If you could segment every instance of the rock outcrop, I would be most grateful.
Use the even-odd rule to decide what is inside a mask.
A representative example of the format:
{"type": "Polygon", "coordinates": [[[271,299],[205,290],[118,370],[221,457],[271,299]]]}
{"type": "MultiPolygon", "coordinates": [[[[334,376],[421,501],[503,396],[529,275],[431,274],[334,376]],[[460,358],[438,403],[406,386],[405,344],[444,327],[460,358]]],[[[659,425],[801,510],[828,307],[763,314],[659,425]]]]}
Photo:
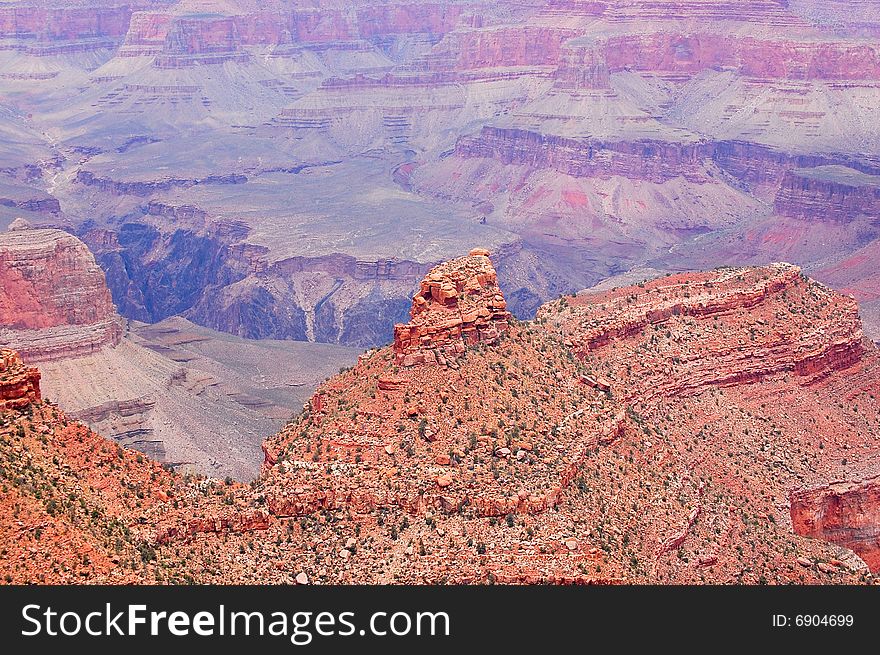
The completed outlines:
{"type": "Polygon", "coordinates": [[[856,302],[804,277],[799,268],[786,263],[755,269],[723,269],[710,273],[673,276],[646,283],[643,287],[594,296],[584,295],[572,300],[573,317],[558,320],[559,306],[551,303],[541,310],[538,316],[561,321],[560,326],[579,357],[587,359],[607,347],[640,339],[653,332],[666,332],[666,338],[677,344],[712,332],[702,327],[708,321],[722,320],[743,327],[705,339],[698,349],[683,349],[672,365],[651,361],[649,353],[627,364],[629,382],[621,392],[644,402],[651,398],[666,400],[683,395],[699,393],[711,386],[744,384],[787,371],[804,378],[804,385],[833,371],[848,368],[860,360],[865,353],[865,340],[856,302]],[[669,331],[669,326],[684,318],[694,320],[683,335],[669,331]],[[778,318],[778,307],[784,305],[792,318],[773,329],[769,328],[778,318]]]}
{"type": "Polygon", "coordinates": [[[86,246],[75,237],[59,230],[47,229],[15,229],[0,235],[0,344],[16,349],[29,362],[88,354],[118,343],[122,333],[122,323],[114,308],[104,275],[86,246]]]}
{"type": "Polygon", "coordinates": [[[796,490],[791,495],[791,520],[794,531],[798,534],[839,544],[856,552],[875,573],[880,572],[880,478],[875,477],[865,480],[839,481],[804,490],[796,490]]]}
{"type": "Polygon", "coordinates": [[[36,369],[24,365],[20,356],[16,352],[5,349],[0,349],[0,411],[15,409],[21,409],[29,405],[40,401],[41,395],[39,383],[41,373],[36,369]]]}
{"type": "Polygon", "coordinates": [[[445,364],[458,358],[468,346],[497,340],[507,329],[511,317],[506,308],[506,302],[498,285],[496,272],[489,258],[489,252],[483,249],[473,249],[468,256],[443,263],[431,270],[421,283],[419,292],[414,296],[410,323],[396,325],[394,329],[394,350],[397,362],[402,366],[439,362],[445,364]]]}

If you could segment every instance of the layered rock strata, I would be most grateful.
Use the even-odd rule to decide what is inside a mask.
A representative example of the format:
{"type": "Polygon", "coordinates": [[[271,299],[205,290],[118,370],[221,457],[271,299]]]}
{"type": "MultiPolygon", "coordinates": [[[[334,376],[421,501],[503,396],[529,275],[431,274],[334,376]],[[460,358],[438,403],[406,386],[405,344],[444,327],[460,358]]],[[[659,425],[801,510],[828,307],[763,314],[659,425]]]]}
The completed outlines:
{"type": "Polygon", "coordinates": [[[47,229],[16,229],[0,235],[0,344],[16,348],[27,361],[37,361],[89,354],[118,343],[123,333],[122,321],[116,313],[102,271],[85,245],[73,236],[59,230],[47,229]]]}
{"type": "Polygon", "coordinates": [[[871,175],[842,166],[823,166],[810,169],[796,169],[786,173],[774,202],[774,208],[778,215],[801,220],[835,224],[846,224],[862,216],[880,223],[880,175],[871,175]]]}
{"type": "MultiPolygon", "coordinates": [[[[672,323],[689,318],[696,321],[687,336],[669,336],[677,342],[681,339],[694,340],[713,331],[699,326],[705,322],[723,320],[751,310],[755,312],[755,321],[748,329],[748,340],[741,333],[717,334],[704,340],[698,348],[682,348],[673,365],[664,364],[660,376],[652,361],[643,359],[626,363],[629,383],[621,392],[644,402],[649,398],[666,399],[700,392],[710,386],[743,384],[788,371],[810,380],[827,376],[830,371],[847,368],[863,358],[866,346],[856,301],[806,279],[798,267],[787,264],[774,264],[756,269],[721,269],[712,273],[674,276],[647,283],[642,291],[626,293],[613,292],[598,296],[582,295],[572,301],[576,318],[563,321],[560,326],[579,357],[585,359],[609,345],[624,344],[651,331],[659,332],[672,323]],[[787,303],[787,311],[793,314],[789,322],[770,329],[774,316],[758,317],[780,303],[787,303]],[[810,320],[794,307],[802,304],[819,313],[822,327],[811,327],[810,320]]],[[[551,304],[542,309],[540,316],[554,316],[559,308],[551,304]]]]}
{"type": "Polygon", "coordinates": [[[836,481],[813,488],[793,492],[791,496],[791,520],[794,531],[799,534],[840,544],[856,552],[874,572],[880,569],[880,478],[875,477],[866,480],[836,481]]]}

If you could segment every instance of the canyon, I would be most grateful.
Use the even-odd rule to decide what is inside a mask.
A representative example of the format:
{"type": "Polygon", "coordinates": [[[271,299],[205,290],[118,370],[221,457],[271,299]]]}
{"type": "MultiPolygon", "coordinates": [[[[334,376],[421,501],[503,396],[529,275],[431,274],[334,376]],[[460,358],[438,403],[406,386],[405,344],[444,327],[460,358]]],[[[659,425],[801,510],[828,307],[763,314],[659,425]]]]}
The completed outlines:
{"type": "Polygon", "coordinates": [[[651,583],[875,583],[880,566],[877,504],[880,362],[880,11],[874,1],[804,0],[529,0],[521,2],[474,0],[312,0],[9,0],[0,6],[0,507],[0,558],[8,583],[651,583]]]}
{"type": "MultiPolygon", "coordinates": [[[[17,520],[2,525],[2,560],[11,582],[402,583],[624,584],[629,583],[871,583],[877,570],[876,493],[880,350],[863,335],[854,300],[808,278],[790,264],[663,276],[637,285],[564,297],[542,306],[533,322],[507,318],[507,327],[490,339],[466,339],[463,353],[402,363],[398,355],[416,352],[405,342],[363,352],[356,364],[319,386],[302,414],[265,442],[263,471],[252,484],[179,474],[97,435],[39,396],[39,373],[5,350],[0,395],[9,402],[0,416],[0,467],[7,490],[0,499],[17,520]]],[[[451,314],[464,308],[500,320],[494,269],[485,249],[440,265],[427,273],[412,303],[413,320],[425,329],[418,342],[421,353],[444,352],[451,314]]]]}
{"type": "Polygon", "coordinates": [[[867,309],[866,330],[878,336],[877,280],[857,262],[876,246],[877,98],[880,88],[876,6],[813,2],[682,0],[675,3],[542,1],[524,3],[414,0],[373,3],[146,0],[130,3],[21,0],[0,8],[0,229],[19,217],[77,235],[93,251],[122,317],[152,323],[176,317],[240,337],[318,342],[364,348],[391,342],[393,325],[406,320],[411,294],[431,267],[477,246],[493,251],[510,312],[529,319],[543,302],[634,270],[678,271],[789,260],[824,282],[857,295],[867,309]]]}
{"type": "Polygon", "coordinates": [[[79,419],[122,445],[136,449],[177,470],[248,479],[258,473],[261,440],[301,410],[312,389],[328,375],[355,359],[356,352],[341,347],[321,344],[246,341],[199,327],[181,318],[150,325],[128,322],[116,312],[102,271],[85,244],[65,231],[33,228],[22,219],[0,234],[0,346],[14,350],[26,364],[40,363],[43,391],[73,418],[79,419]]]}

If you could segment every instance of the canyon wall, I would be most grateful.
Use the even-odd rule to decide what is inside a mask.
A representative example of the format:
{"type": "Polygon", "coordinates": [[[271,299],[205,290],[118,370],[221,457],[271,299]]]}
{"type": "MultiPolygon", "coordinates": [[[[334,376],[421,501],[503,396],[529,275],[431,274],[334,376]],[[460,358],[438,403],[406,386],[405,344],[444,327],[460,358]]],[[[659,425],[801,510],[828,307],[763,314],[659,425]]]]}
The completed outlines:
{"type": "MultiPolygon", "coordinates": [[[[837,370],[846,369],[860,362],[867,352],[857,302],[805,278],[799,268],[782,263],[758,269],[722,269],[712,274],[693,274],[658,279],[639,288],[597,295],[586,294],[573,299],[574,316],[559,323],[579,358],[593,360],[609,347],[617,348],[665,330],[667,339],[678,344],[679,338],[670,326],[674,323],[693,320],[686,332],[694,336],[712,330],[700,326],[720,318],[730,325],[741,324],[744,328],[731,331],[730,339],[720,334],[704,340],[700,349],[681,349],[673,364],[654,362],[647,355],[627,364],[627,385],[619,392],[644,404],[703,392],[708,387],[744,385],[789,372],[804,378],[801,384],[811,384],[837,370]],[[786,306],[792,320],[776,331],[768,328],[779,307],[786,306]],[[794,317],[798,305],[809,308],[812,317],[794,317]],[[811,320],[824,326],[820,329],[811,327],[811,320]]],[[[561,311],[557,303],[549,303],[538,315],[549,320],[561,311]]],[[[622,373],[603,371],[612,381],[622,373]]]]}
{"type": "Polygon", "coordinates": [[[74,237],[58,230],[24,228],[0,234],[0,342],[19,351],[28,362],[87,354],[118,343],[122,335],[122,323],[115,311],[103,272],[84,244],[74,237]]]}
{"type": "Polygon", "coordinates": [[[844,167],[828,167],[787,171],[774,201],[774,210],[781,216],[808,221],[819,221],[829,223],[848,223],[861,216],[880,222],[880,176],[864,174],[844,167]]]}
{"type": "MultiPolygon", "coordinates": [[[[765,79],[814,80],[877,80],[880,76],[880,49],[870,43],[854,43],[840,40],[818,41],[802,41],[779,39],[763,39],[749,36],[708,33],[678,33],[671,30],[653,33],[637,33],[599,38],[584,37],[565,45],[566,49],[596,54],[609,72],[632,71],[693,75],[705,70],[717,69],[732,70],[744,76],[765,79]]],[[[562,58],[566,69],[589,67],[592,58],[580,54],[580,61],[570,54],[562,58]]]]}
{"type": "Polygon", "coordinates": [[[22,6],[16,7],[0,8],[0,38],[13,38],[31,41],[37,44],[44,42],[57,42],[99,38],[122,39],[128,31],[132,10],[127,6],[115,7],[109,6],[90,8],[47,8],[22,6]]]}
{"type": "Polygon", "coordinates": [[[487,127],[474,137],[463,137],[456,145],[456,154],[465,158],[493,158],[505,164],[525,164],[537,168],[548,168],[576,177],[608,177],[617,175],[633,179],[642,179],[661,183],[679,176],[698,182],[706,179],[701,165],[704,158],[711,157],[712,145],[705,143],[673,143],[648,139],[631,141],[613,141],[597,139],[576,139],[513,128],[487,127]]]}
{"type": "MultiPolygon", "coordinates": [[[[645,180],[662,183],[680,176],[692,182],[699,183],[710,181],[705,166],[712,162],[736,179],[749,185],[776,188],[791,170],[831,166],[847,167],[866,175],[880,175],[880,164],[871,159],[845,155],[802,155],[783,151],[769,146],[741,141],[711,141],[706,139],[678,141],[644,139],[572,138],[517,128],[486,126],[479,133],[459,138],[454,153],[463,158],[492,158],[504,164],[521,164],[537,169],[549,168],[572,176],[585,178],[619,176],[635,180],[645,180]]],[[[604,84],[602,72],[587,67],[583,79],[569,72],[563,84],[582,85],[604,84]]],[[[799,176],[794,172],[786,181],[788,191],[795,190],[799,176]]],[[[837,199],[832,195],[822,206],[832,203],[837,199]]]]}
{"type": "Polygon", "coordinates": [[[873,478],[865,480],[833,482],[813,488],[793,492],[791,496],[791,519],[794,531],[798,534],[842,545],[855,551],[868,565],[872,571],[880,571],[880,479],[873,478]]]}

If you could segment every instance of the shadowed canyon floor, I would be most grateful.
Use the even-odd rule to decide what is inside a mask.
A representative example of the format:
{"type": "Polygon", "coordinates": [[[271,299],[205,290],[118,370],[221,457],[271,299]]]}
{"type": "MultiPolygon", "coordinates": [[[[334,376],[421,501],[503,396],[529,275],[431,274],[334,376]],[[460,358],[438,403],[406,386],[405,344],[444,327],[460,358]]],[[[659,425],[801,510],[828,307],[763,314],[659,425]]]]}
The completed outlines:
{"type": "Polygon", "coordinates": [[[635,583],[642,582],[841,583],[872,582],[877,559],[876,486],[880,416],[880,352],[862,333],[857,304],[785,264],[668,276],[630,287],[566,297],[542,306],[533,322],[505,318],[496,272],[483,250],[431,270],[414,299],[410,323],[398,325],[396,344],[364,353],[355,366],[320,385],[303,414],[266,442],[263,472],[251,485],[178,475],[91,432],[39,398],[39,376],[6,351],[0,376],[3,513],[1,557],[9,582],[276,582],[635,583]]]}

